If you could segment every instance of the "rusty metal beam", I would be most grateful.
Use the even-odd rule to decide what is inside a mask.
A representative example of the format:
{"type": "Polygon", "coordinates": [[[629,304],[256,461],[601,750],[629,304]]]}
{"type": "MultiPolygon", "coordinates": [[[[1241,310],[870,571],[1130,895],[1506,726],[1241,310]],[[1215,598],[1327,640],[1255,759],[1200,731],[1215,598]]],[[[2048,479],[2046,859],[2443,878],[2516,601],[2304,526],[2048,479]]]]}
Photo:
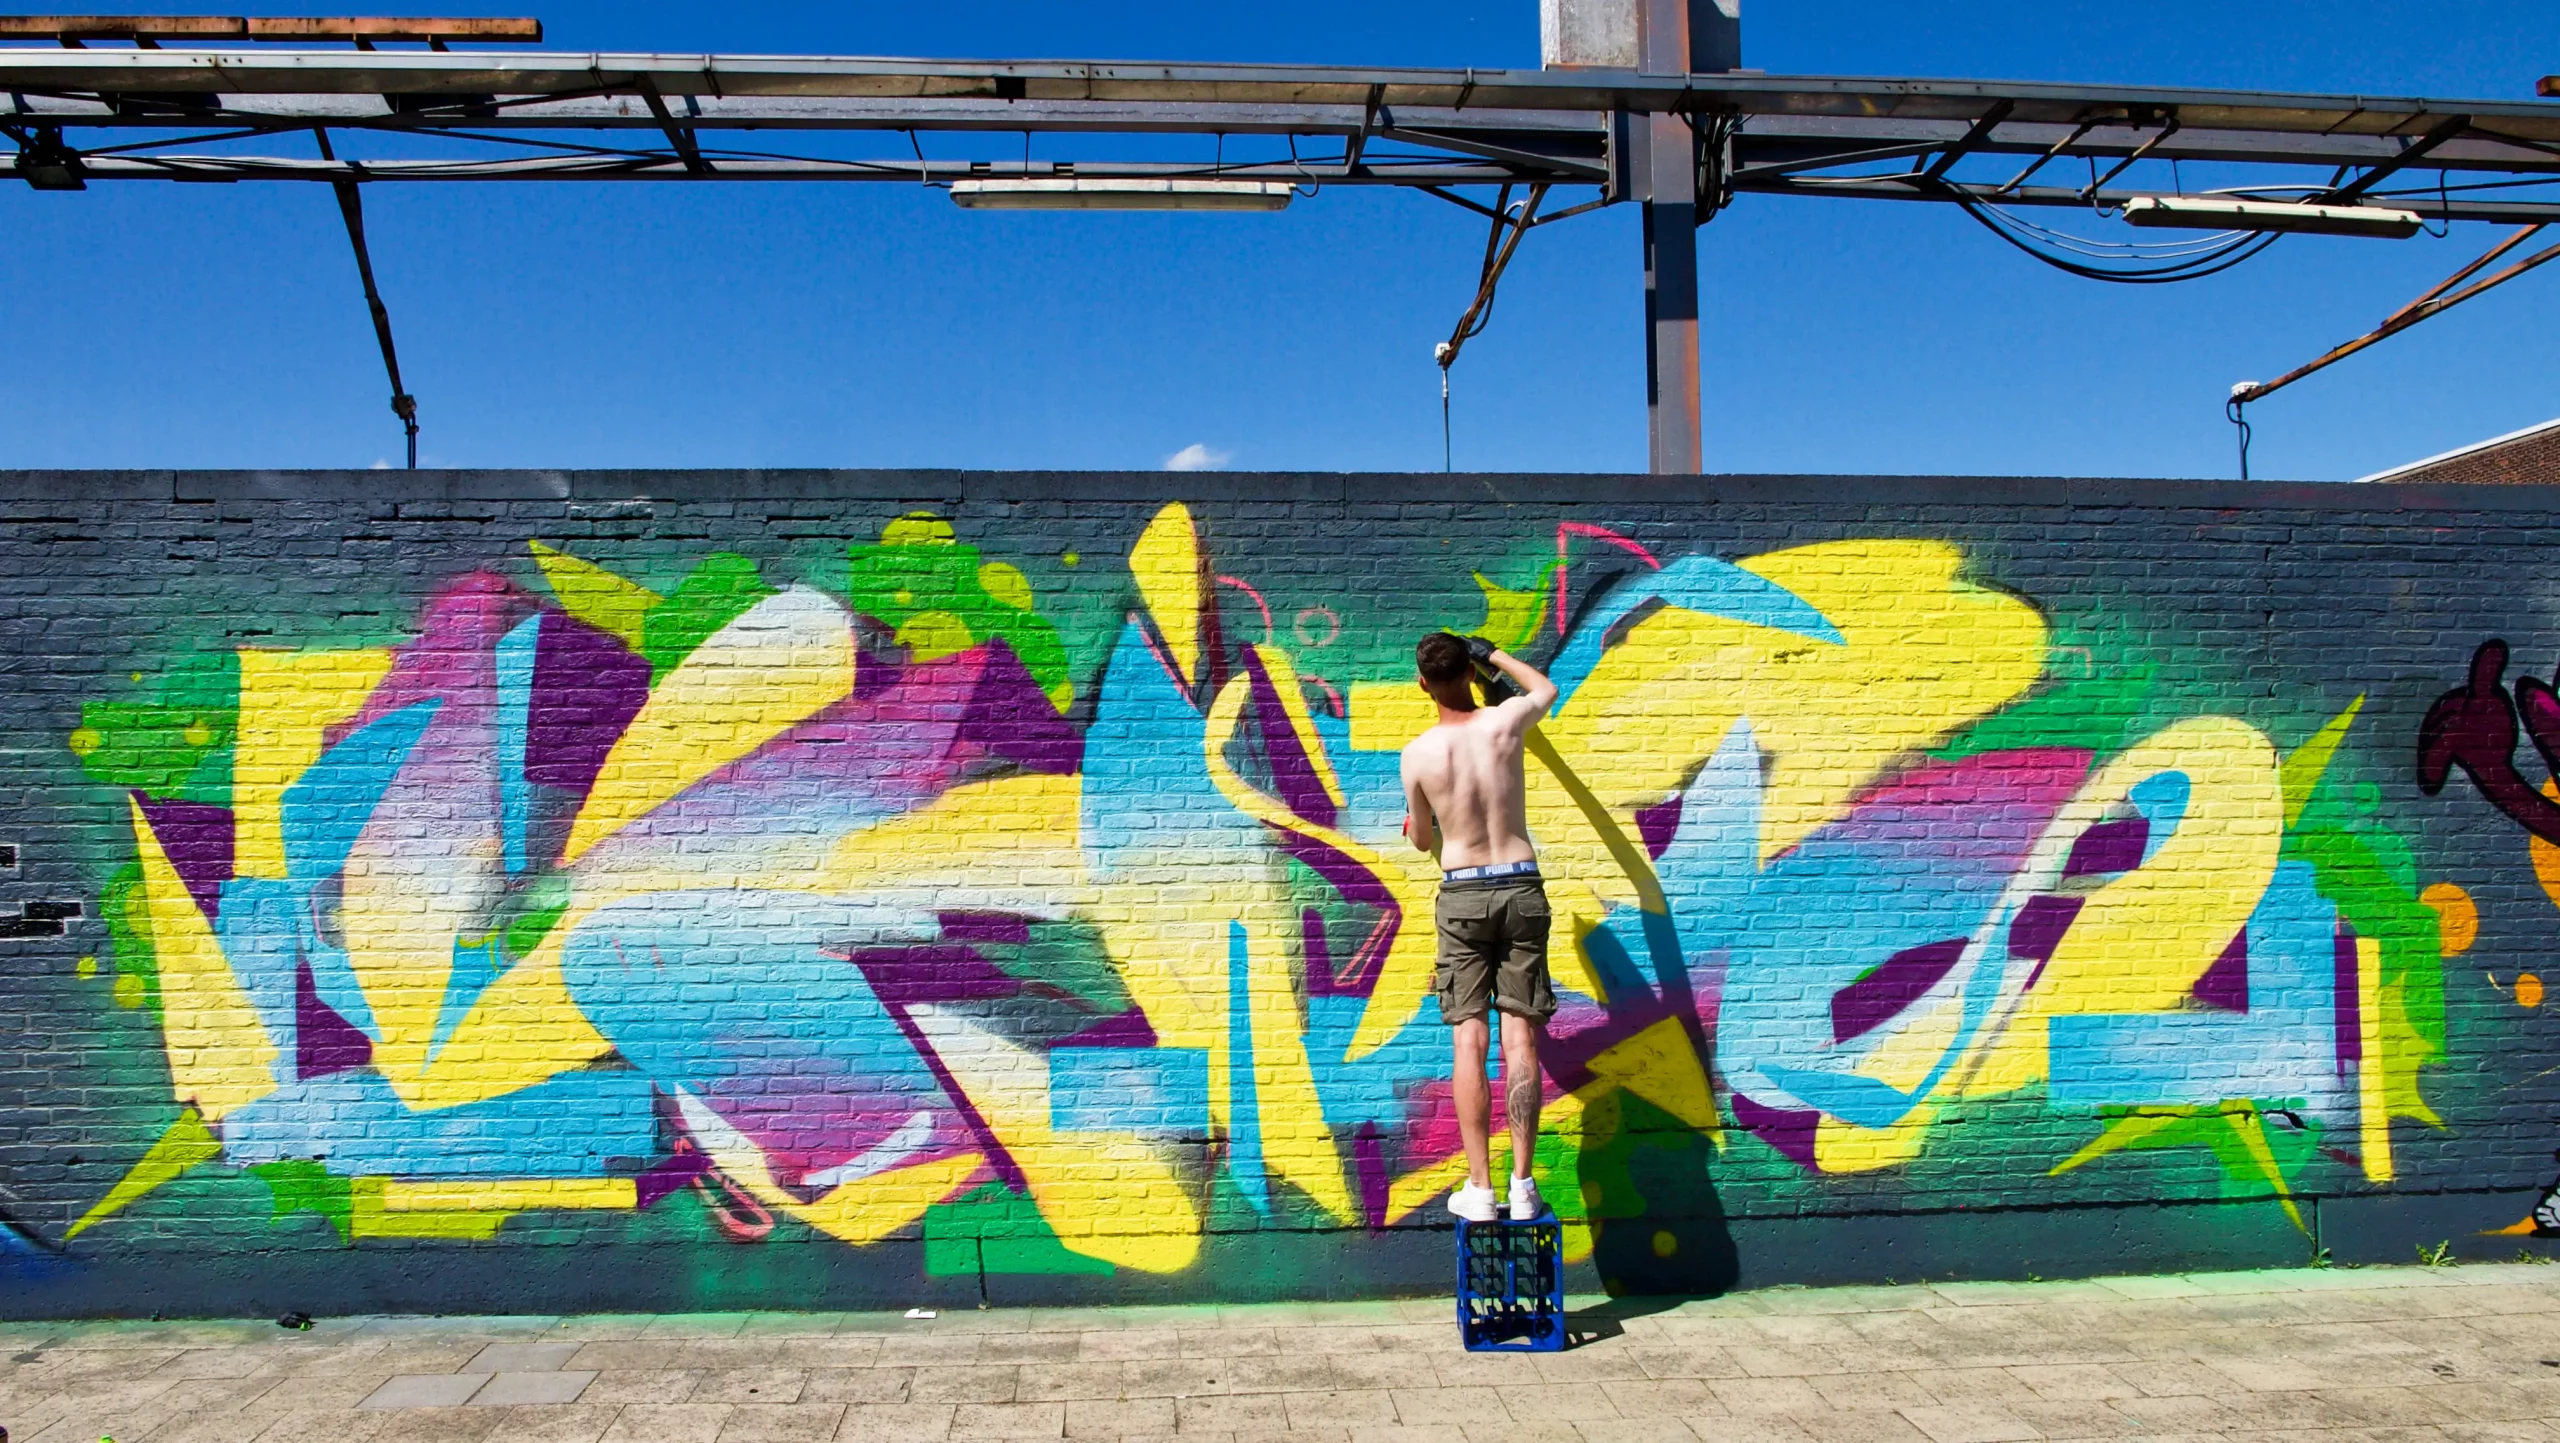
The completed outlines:
{"type": "MultiPolygon", "coordinates": [[[[1664,111],[1629,117],[1640,187],[1647,333],[1649,472],[1658,475],[1688,475],[1702,472],[1702,382],[1699,330],[1700,301],[1696,235],[1699,216],[1697,144],[1693,117],[1664,111]]],[[[1686,75],[1690,67],[1689,0],[1638,0],[1639,65],[1646,73],[1686,75]]]]}
{"type": "Polygon", "coordinates": [[[247,38],[247,22],[244,17],[194,16],[0,15],[0,38],[60,40],[106,39],[127,40],[142,38],[214,40],[247,38]]]}
{"type": "Polygon", "coordinates": [[[250,17],[247,21],[249,40],[278,43],[318,39],[473,42],[524,41],[540,44],[544,34],[540,19],[529,17],[445,17],[423,18],[375,17],[250,17]]]}
{"type": "Polygon", "coordinates": [[[2399,310],[2373,330],[2335,348],[2271,381],[2244,383],[2232,389],[2228,400],[2236,424],[2240,422],[2239,409],[2489,290],[2560,257],[2560,246],[2553,246],[2532,255],[2487,278],[2457,291],[2453,288],[2545,228],[2538,223],[2519,230],[2414,301],[2399,310]]]}
{"type": "Polygon", "coordinates": [[[539,19],[488,17],[262,17],[131,15],[0,15],[0,38],[73,41],[94,39],[295,42],[319,40],[457,42],[542,41],[544,30],[539,19]]]}

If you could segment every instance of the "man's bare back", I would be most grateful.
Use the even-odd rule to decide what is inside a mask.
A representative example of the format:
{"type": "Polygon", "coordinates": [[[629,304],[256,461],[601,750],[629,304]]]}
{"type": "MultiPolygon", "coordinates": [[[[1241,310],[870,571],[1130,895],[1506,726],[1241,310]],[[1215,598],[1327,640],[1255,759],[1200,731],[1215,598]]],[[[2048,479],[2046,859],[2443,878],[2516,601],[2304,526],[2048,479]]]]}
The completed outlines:
{"type": "Polygon", "coordinates": [[[1527,835],[1523,754],[1526,733],[1544,709],[1517,695],[1495,706],[1481,707],[1454,720],[1444,718],[1403,750],[1403,774],[1416,846],[1437,853],[1444,869],[1533,860],[1535,851],[1527,835]]]}
{"type": "Polygon", "coordinates": [[[1534,860],[1534,848],[1527,834],[1523,754],[1527,733],[1545,714],[1558,695],[1555,685],[1532,667],[1498,650],[1490,650],[1484,659],[1518,686],[1521,693],[1491,706],[1476,706],[1463,681],[1456,695],[1470,703],[1467,709],[1452,707],[1447,689],[1423,682],[1440,710],[1436,724],[1402,751],[1402,776],[1408,802],[1407,837],[1420,850],[1436,853],[1444,870],[1534,860]]]}
{"type": "Polygon", "coordinates": [[[1495,1221],[1502,1210],[1490,1185],[1490,1100],[1485,1077],[1491,1010],[1502,1014],[1506,1114],[1514,1153],[1508,1212],[1515,1221],[1535,1220],[1546,1209],[1531,1175],[1543,1084],[1538,1059],[1539,1036],[1556,1007],[1545,960],[1551,917],[1526,823],[1524,753],[1528,732],[1555,702],[1558,688],[1535,668],[1485,644],[1438,633],[1417,646],[1417,680],[1438,706],[1438,721],[1401,754],[1409,841],[1439,858],[1444,876],[1435,911],[1440,953],[1431,988],[1453,1038],[1452,1100],[1469,1167],[1469,1180],[1450,1194],[1449,1210],[1473,1222],[1495,1221]],[[1489,706],[1477,706],[1473,685],[1479,664],[1498,670],[1521,693],[1489,706]]]}

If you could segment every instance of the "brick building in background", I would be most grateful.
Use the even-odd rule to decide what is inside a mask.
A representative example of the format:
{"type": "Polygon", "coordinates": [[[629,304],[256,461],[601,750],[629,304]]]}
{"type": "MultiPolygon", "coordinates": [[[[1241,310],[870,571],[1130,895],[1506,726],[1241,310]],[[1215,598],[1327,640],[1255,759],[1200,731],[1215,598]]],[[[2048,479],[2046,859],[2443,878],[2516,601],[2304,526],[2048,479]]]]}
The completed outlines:
{"type": "Polygon", "coordinates": [[[2556,419],[2360,478],[2364,481],[2409,484],[2448,483],[2512,484],[2560,484],[2560,419],[2556,419]]]}

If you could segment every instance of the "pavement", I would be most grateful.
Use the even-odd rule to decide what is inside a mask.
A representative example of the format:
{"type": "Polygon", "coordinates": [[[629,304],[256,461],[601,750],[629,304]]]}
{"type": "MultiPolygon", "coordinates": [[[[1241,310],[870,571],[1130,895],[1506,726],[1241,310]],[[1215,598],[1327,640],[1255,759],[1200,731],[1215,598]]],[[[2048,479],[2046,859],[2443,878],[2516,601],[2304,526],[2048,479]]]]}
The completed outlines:
{"type": "Polygon", "coordinates": [[[1200,1443],[1985,1443],[2035,1439],[2508,1440],[2560,1443],[2560,1267],[2477,1265],[2125,1277],[2092,1281],[1764,1290],[1699,1301],[1574,1300],[1575,1347],[1555,1354],[1469,1354],[1460,1347],[1447,1300],[1330,1304],[819,1314],[324,1319],[305,1332],[262,1321],[0,1325],[0,1420],[17,1443],[632,1443],[934,1443],[938,1440],[1115,1439],[1200,1443]]]}

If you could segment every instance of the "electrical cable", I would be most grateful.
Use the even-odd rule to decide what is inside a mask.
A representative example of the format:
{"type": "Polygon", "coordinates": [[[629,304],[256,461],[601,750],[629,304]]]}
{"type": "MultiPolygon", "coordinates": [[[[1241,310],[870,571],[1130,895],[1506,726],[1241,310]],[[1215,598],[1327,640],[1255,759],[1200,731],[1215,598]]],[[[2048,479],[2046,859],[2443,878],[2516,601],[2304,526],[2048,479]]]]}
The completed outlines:
{"type": "Polygon", "coordinates": [[[1434,359],[1441,372],[1444,433],[1444,472],[1452,469],[1449,372],[1466,341],[1483,332],[1490,320],[1500,280],[1525,233],[1537,224],[1537,213],[1551,185],[1542,182],[1530,185],[1528,196],[1516,205],[1511,202],[1512,184],[1503,185],[1489,213],[1494,219],[1486,240],[1478,292],[1448,339],[1434,344],[1434,359]]]}
{"type": "Polygon", "coordinates": [[[1322,182],[1306,166],[1298,151],[1296,143],[1297,136],[1291,132],[1286,138],[1291,164],[1307,180],[1304,188],[1293,186],[1293,193],[1312,200],[1322,193],[1322,182]]]}
{"type": "Polygon", "coordinates": [[[2035,235],[2060,248],[2095,259],[2170,260],[2206,253],[2217,253],[2230,244],[2232,238],[2256,234],[2242,231],[2224,231],[2196,239],[2154,243],[2097,241],[2040,226],[2006,209],[1991,206],[2009,226],[2035,235]]]}
{"type": "Polygon", "coordinates": [[[1937,186],[1971,218],[2008,244],[2040,262],[2082,278],[2120,284],[2165,284],[2205,278],[2253,259],[2280,238],[2280,233],[2231,232],[2230,239],[2216,242],[2212,248],[2188,254],[2164,264],[2141,268],[2088,266],[2039,246],[2029,236],[2043,230],[1984,202],[1963,187],[1941,182],[1937,186]]]}
{"type": "MultiPolygon", "coordinates": [[[[1440,373],[1444,440],[1444,475],[1453,471],[1452,453],[1449,368],[1444,362],[1440,373]]],[[[1444,341],[1438,349],[1445,352],[1448,344],[1444,341]]]]}
{"type": "MultiPolygon", "coordinates": [[[[2040,225],[2013,210],[1981,200],[1978,193],[1972,192],[1976,203],[1993,213],[2007,226],[2061,248],[2096,259],[2175,259],[2207,252],[2218,253],[2238,239],[2255,237],[2259,232],[2225,231],[2191,239],[2152,241],[2126,240],[2100,240],[2070,234],[2040,225]]],[[[1798,183],[1810,186],[1830,178],[1855,183],[1876,179],[1870,175],[1839,177],[1807,177],[1798,183]]],[[[1906,175],[1894,175],[1892,179],[1912,179],[1906,175]]]]}
{"type": "Polygon", "coordinates": [[[2246,400],[2235,394],[2226,401],[2226,415],[2237,429],[2240,480],[2249,481],[2249,455],[2252,436],[2252,429],[2245,418],[2246,400]]]}
{"type": "Polygon", "coordinates": [[[2086,265],[2050,253],[2010,232],[1993,219],[1968,206],[1963,209],[1995,235],[2036,260],[2081,278],[2120,284],[2165,284],[2208,277],[2232,268],[2262,253],[2280,237],[2274,234],[2261,235],[2172,264],[2145,269],[2114,268],[2086,265]]]}
{"type": "MultiPolygon", "coordinates": [[[[417,400],[403,385],[389,313],[377,285],[366,236],[359,181],[352,176],[332,182],[391,389],[390,408],[405,428],[407,470],[418,470],[418,437],[417,400]]],[[[338,160],[325,127],[314,127],[313,134],[322,157],[333,163],[338,160]]],[[[351,167],[360,172],[360,163],[351,167]]]]}

